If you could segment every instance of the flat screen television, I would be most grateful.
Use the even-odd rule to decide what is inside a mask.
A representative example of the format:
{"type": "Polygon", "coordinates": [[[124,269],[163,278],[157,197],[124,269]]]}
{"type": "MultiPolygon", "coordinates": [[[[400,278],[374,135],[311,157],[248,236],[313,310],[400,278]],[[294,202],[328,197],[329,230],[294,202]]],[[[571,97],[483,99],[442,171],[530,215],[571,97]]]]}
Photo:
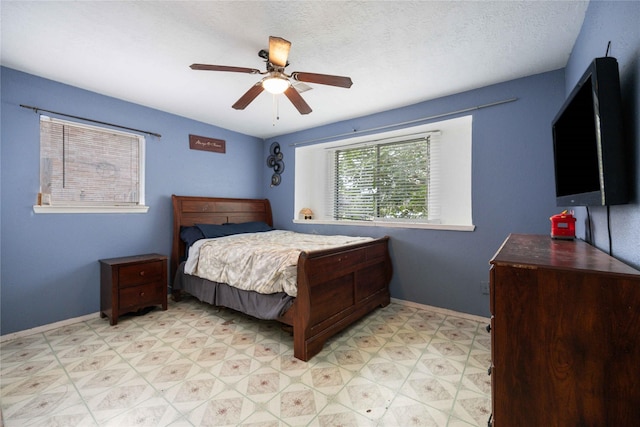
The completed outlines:
{"type": "Polygon", "coordinates": [[[628,194],[624,138],[618,65],[616,59],[611,57],[595,58],[573,90],[552,122],[556,195],[556,206],[602,206],[628,203],[628,194]]]}

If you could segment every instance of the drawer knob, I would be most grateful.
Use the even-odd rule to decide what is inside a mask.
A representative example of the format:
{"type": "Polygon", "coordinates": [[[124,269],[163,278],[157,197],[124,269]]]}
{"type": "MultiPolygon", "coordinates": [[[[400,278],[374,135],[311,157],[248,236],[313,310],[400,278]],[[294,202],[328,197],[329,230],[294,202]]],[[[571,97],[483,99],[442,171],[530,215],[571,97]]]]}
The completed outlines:
{"type": "Polygon", "coordinates": [[[146,275],[145,274],[145,271],[140,271],[139,275],[142,276],[146,275]]]}
{"type": "Polygon", "coordinates": [[[144,292],[140,292],[140,296],[142,297],[146,294],[144,292]]]}

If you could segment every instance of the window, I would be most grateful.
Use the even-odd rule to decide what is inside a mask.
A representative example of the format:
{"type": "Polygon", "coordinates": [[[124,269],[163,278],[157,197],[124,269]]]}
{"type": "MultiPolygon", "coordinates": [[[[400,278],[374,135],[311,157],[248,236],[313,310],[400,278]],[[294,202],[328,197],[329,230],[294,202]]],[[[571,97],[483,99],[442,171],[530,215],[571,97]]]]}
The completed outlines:
{"type": "Polygon", "coordinates": [[[40,123],[40,199],[35,212],[146,212],[148,207],[144,206],[144,154],[145,142],[144,137],[140,135],[87,125],[41,116],[40,123]]]}
{"type": "Polygon", "coordinates": [[[335,193],[333,199],[334,220],[416,219],[431,219],[428,198],[431,188],[429,174],[430,135],[423,137],[382,144],[375,144],[354,148],[339,148],[331,151],[334,161],[335,193]]]}
{"type": "Polygon", "coordinates": [[[314,213],[312,222],[331,224],[421,228],[434,228],[458,230],[474,230],[471,215],[471,116],[459,118],[400,130],[330,142],[296,147],[294,222],[307,222],[298,213],[304,208],[310,208],[314,213]]]}

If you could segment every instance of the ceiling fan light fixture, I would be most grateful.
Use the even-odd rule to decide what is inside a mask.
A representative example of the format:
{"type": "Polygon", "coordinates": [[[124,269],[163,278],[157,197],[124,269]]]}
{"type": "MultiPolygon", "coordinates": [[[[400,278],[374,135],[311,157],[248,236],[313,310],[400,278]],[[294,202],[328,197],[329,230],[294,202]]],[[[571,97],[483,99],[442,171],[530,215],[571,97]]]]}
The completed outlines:
{"type": "Polygon", "coordinates": [[[280,76],[269,76],[262,81],[262,85],[265,90],[270,93],[276,95],[284,93],[288,88],[290,84],[289,80],[280,76]]]}

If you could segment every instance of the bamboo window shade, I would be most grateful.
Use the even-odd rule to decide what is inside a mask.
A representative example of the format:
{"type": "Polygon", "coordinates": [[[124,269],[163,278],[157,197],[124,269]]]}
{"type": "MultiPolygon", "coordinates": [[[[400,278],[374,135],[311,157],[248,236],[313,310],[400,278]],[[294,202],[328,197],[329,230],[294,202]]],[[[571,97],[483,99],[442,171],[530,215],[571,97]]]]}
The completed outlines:
{"type": "Polygon", "coordinates": [[[87,125],[41,116],[40,124],[41,160],[40,177],[41,192],[46,204],[67,206],[82,205],[90,206],[95,205],[135,205],[144,204],[144,184],[143,175],[144,137],[135,134],[87,125]]]}

